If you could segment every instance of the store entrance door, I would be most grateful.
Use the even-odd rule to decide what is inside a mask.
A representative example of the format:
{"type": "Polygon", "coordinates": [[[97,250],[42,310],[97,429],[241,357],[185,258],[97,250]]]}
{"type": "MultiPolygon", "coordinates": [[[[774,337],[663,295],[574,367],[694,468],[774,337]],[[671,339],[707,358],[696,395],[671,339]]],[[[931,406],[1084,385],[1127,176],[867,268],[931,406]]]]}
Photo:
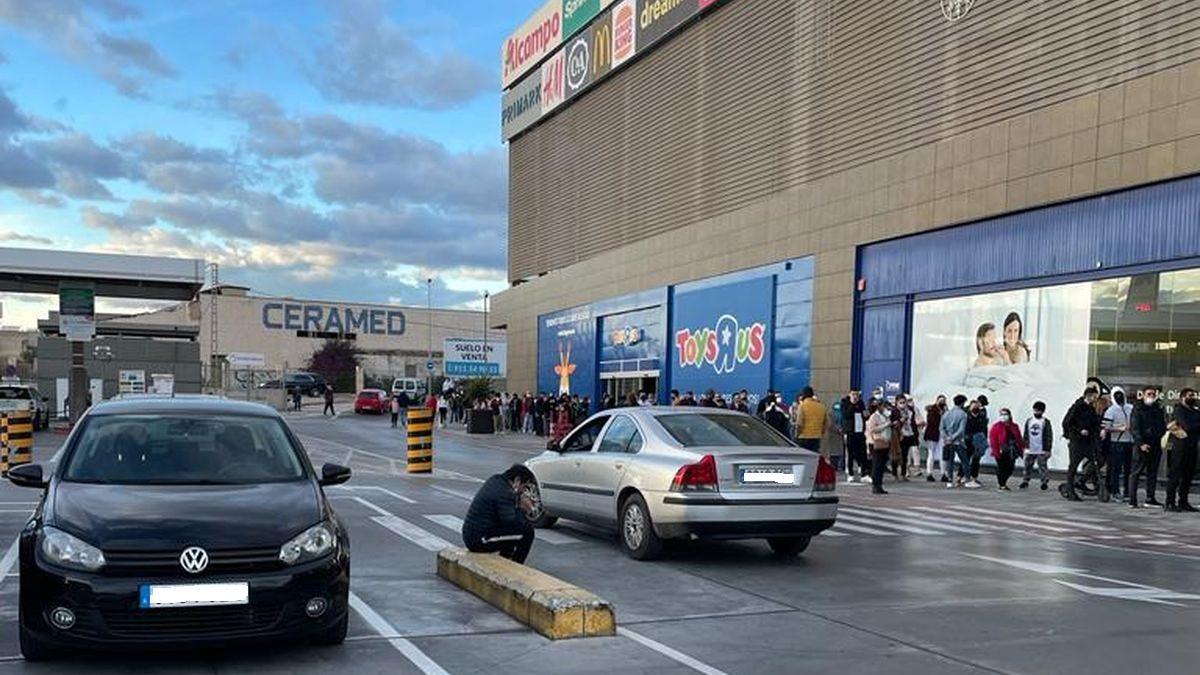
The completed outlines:
{"type": "Polygon", "coordinates": [[[659,379],[657,375],[651,376],[613,378],[604,380],[604,394],[611,395],[618,405],[623,404],[630,393],[637,394],[644,391],[652,401],[657,401],[659,379]]]}

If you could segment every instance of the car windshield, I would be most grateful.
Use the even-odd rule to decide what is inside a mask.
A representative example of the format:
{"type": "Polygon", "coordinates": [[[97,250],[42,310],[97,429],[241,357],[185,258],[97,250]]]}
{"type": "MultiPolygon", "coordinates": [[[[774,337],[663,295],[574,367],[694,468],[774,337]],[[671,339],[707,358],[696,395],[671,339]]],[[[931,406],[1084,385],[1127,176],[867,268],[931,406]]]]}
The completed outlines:
{"type": "Polygon", "coordinates": [[[68,458],[63,476],[66,481],[132,485],[180,485],[243,484],[300,480],[306,475],[298,451],[279,419],[230,415],[99,415],[87,419],[68,458]]]}
{"type": "Polygon", "coordinates": [[[791,443],[764,423],[753,417],[746,415],[712,414],[663,414],[656,417],[660,425],[677,441],[686,447],[714,446],[718,447],[749,446],[792,447],[791,443]]]}
{"type": "Polygon", "coordinates": [[[0,400],[29,400],[32,398],[30,390],[24,387],[14,387],[9,386],[5,387],[0,387],[0,400]]]}

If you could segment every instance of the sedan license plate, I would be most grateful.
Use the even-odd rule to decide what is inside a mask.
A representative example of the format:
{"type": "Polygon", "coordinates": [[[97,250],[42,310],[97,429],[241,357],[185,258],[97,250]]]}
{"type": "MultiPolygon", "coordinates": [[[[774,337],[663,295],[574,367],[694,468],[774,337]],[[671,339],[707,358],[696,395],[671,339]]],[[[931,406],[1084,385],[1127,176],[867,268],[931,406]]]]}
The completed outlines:
{"type": "Polygon", "coordinates": [[[762,484],[773,485],[795,485],[797,480],[794,466],[746,466],[739,469],[740,480],[741,484],[758,485],[762,484]]]}
{"type": "Polygon", "coordinates": [[[140,590],[140,607],[146,609],[176,607],[194,607],[240,605],[249,604],[248,582],[235,583],[192,584],[184,585],[141,585],[140,590]]]}

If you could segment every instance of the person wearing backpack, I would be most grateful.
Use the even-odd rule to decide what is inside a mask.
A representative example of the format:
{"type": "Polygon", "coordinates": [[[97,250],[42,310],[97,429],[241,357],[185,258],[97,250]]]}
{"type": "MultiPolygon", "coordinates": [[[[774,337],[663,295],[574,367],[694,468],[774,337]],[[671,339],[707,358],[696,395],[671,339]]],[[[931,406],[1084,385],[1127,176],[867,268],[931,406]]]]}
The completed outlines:
{"type": "Polygon", "coordinates": [[[1024,468],[1023,479],[1019,487],[1023,490],[1029,488],[1030,478],[1033,470],[1036,465],[1041,483],[1041,490],[1047,490],[1049,483],[1048,463],[1053,447],[1053,430],[1050,420],[1045,417],[1046,404],[1039,400],[1033,406],[1033,416],[1025,421],[1023,438],[1025,442],[1026,452],[1024,458],[1024,468]]]}
{"type": "Polygon", "coordinates": [[[1016,460],[1021,457],[1025,449],[1025,441],[1020,428],[1013,421],[1010,409],[1004,408],[1000,410],[1000,418],[991,428],[989,434],[989,443],[992,457],[996,460],[998,482],[1000,491],[1011,491],[1007,484],[1014,471],[1016,460]]]}

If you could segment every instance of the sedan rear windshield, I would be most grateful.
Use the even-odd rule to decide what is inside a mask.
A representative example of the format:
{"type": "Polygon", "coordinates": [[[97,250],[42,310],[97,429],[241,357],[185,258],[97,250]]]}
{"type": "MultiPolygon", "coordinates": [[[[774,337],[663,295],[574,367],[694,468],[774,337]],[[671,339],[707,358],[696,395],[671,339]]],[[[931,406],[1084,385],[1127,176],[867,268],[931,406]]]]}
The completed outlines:
{"type": "Polygon", "coordinates": [[[63,477],[67,481],[135,485],[182,485],[243,484],[300,480],[306,475],[298,452],[279,419],[229,415],[101,415],[87,420],[68,458],[63,477]]]}
{"type": "Polygon", "coordinates": [[[30,389],[23,387],[0,387],[0,400],[29,400],[32,398],[30,389]]]}
{"type": "Polygon", "coordinates": [[[685,447],[699,447],[708,446],[722,447],[745,446],[793,447],[791,443],[758,419],[747,415],[711,414],[665,414],[657,416],[657,420],[671,436],[685,447]]]}

